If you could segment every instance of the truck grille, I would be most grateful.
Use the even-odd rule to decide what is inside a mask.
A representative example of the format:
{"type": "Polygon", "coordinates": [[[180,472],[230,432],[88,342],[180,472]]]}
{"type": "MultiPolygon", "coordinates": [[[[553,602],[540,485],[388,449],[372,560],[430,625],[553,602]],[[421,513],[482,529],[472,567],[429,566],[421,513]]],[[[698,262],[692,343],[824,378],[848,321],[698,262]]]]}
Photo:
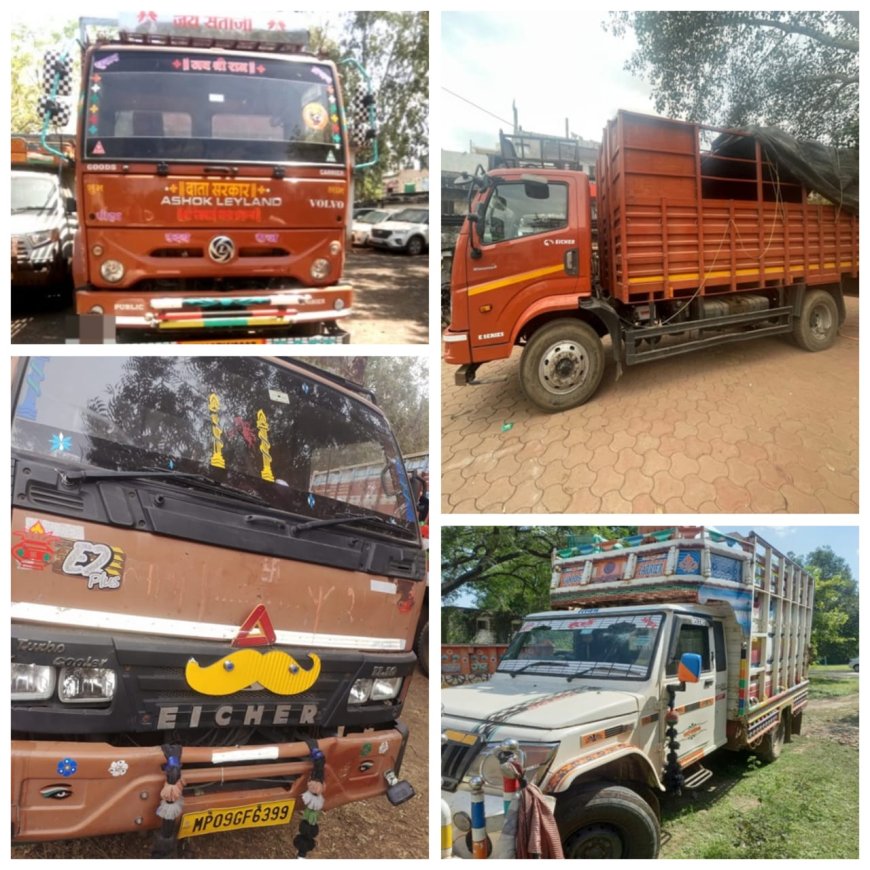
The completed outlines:
{"type": "Polygon", "coordinates": [[[478,736],[473,743],[450,740],[442,745],[441,758],[442,790],[455,791],[482,747],[482,739],[478,736]]]}

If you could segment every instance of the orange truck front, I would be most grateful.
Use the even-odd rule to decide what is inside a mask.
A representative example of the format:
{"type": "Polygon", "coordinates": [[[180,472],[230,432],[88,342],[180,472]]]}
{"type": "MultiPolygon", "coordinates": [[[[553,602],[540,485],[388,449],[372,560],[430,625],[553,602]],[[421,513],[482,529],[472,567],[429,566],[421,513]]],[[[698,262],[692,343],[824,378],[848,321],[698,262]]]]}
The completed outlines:
{"type": "Polygon", "coordinates": [[[12,658],[12,829],[15,842],[51,840],[156,829],[155,855],[171,854],[178,839],[226,830],[302,821],[315,828],[321,811],[383,794],[395,805],[414,795],[412,785],[398,778],[409,732],[398,718],[417,662],[412,647],[425,595],[425,564],[409,482],[389,424],[371,398],[344,382],[306,365],[254,358],[32,358],[20,362],[13,379],[12,658]],[[320,484],[330,473],[339,474],[349,456],[379,464],[382,493],[336,496],[320,484]]]}
{"type": "Polygon", "coordinates": [[[258,335],[293,341],[332,343],[349,339],[339,324],[352,313],[353,292],[342,279],[345,256],[346,224],[352,198],[351,149],[340,81],[335,64],[306,53],[307,32],[280,28],[280,22],[180,16],[164,20],[133,21],[109,35],[101,29],[83,52],[76,163],[76,194],[80,227],[73,260],[77,313],[112,316],[117,329],[140,330],[169,341],[193,336],[210,340],[258,335]]]}

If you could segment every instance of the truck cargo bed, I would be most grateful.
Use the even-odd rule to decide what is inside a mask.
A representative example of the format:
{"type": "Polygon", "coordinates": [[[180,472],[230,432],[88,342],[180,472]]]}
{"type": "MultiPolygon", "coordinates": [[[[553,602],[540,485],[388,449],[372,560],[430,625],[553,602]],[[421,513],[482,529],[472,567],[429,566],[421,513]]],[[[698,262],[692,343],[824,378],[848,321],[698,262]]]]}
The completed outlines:
{"type": "Polygon", "coordinates": [[[812,191],[788,168],[769,159],[761,141],[753,135],[620,111],[605,129],[597,169],[599,240],[602,288],[621,303],[637,303],[711,295],[798,283],[815,284],[838,283],[843,275],[858,276],[858,216],[840,206],[813,202],[812,191]]]}

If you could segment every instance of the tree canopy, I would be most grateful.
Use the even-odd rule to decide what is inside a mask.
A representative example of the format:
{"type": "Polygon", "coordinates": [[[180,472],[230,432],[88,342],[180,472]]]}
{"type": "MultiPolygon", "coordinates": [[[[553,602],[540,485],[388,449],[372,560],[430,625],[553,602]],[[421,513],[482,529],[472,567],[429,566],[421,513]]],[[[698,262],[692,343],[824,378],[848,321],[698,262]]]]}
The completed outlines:
{"type": "Polygon", "coordinates": [[[798,138],[815,139],[837,146],[857,147],[859,135],[858,66],[858,12],[830,11],[762,11],[656,12],[613,12],[608,24],[618,36],[632,28],[639,44],[625,68],[650,82],[657,112],[681,119],[725,126],[779,126],[798,138]]]}
{"type": "Polygon", "coordinates": [[[858,651],[858,588],[847,562],[841,557],[835,554],[829,546],[815,548],[808,556],[797,558],[816,577],[812,637],[812,645],[815,659],[837,663],[846,661],[858,651]]]}

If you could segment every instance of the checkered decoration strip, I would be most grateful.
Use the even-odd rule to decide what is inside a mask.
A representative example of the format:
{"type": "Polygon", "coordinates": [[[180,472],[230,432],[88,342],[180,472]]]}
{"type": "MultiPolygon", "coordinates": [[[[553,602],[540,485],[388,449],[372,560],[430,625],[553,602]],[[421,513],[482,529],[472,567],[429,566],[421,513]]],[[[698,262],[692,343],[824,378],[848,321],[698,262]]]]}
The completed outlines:
{"type": "Polygon", "coordinates": [[[374,99],[361,84],[355,90],[349,104],[349,135],[352,145],[356,148],[361,148],[367,141],[368,128],[369,106],[374,99]]]}
{"type": "Polygon", "coordinates": [[[56,96],[72,96],[72,59],[69,53],[51,49],[45,52],[43,60],[42,79],[42,86],[44,93],[51,94],[54,86],[55,76],[57,76],[57,85],[56,96]]]}
{"type": "Polygon", "coordinates": [[[65,127],[69,123],[71,115],[71,109],[69,105],[56,100],[52,100],[46,96],[41,96],[38,101],[38,111],[44,120],[47,116],[53,126],[65,127]]]}

